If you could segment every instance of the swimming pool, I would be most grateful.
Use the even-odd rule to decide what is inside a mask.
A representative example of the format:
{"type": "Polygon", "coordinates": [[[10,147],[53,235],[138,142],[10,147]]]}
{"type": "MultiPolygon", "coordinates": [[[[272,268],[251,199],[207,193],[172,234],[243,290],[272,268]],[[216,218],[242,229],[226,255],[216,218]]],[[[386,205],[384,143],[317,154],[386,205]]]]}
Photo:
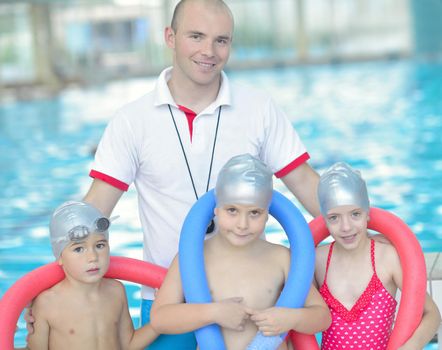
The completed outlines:
{"type": "MultiPolygon", "coordinates": [[[[320,66],[308,66],[229,72],[231,79],[267,89],[290,116],[312,157],[311,164],[320,172],[335,161],[346,161],[362,171],[367,181],[373,205],[392,211],[410,225],[426,252],[442,251],[442,140],[442,62],[389,61],[320,66]]],[[[47,228],[50,212],[64,200],[81,198],[89,186],[90,180],[87,175],[92,159],[92,152],[112,111],[122,104],[150,89],[154,81],[150,78],[114,83],[85,91],[72,89],[53,99],[28,102],[6,103],[0,106],[0,142],[1,194],[0,209],[2,216],[0,223],[0,295],[22,275],[39,266],[53,260],[48,237],[47,228]]],[[[113,254],[141,258],[141,236],[136,209],[135,193],[132,188],[122,199],[115,211],[122,216],[113,224],[110,239],[113,254]]],[[[129,303],[134,320],[138,324],[139,289],[137,285],[127,284],[129,303]]],[[[269,240],[285,243],[285,236],[274,221],[268,227],[269,240]]],[[[15,345],[24,345],[24,324],[21,319],[15,345]]],[[[276,188],[287,194],[278,182],[276,188]]]]}

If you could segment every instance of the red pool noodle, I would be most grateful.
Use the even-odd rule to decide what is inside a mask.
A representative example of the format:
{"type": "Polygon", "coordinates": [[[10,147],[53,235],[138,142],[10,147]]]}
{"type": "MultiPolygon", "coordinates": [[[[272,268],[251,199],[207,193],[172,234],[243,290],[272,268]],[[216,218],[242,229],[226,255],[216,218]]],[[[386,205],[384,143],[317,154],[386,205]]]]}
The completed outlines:
{"type": "MultiPolygon", "coordinates": [[[[0,301],[0,349],[5,350],[14,350],[14,336],[16,325],[21,313],[28,303],[43,291],[53,286],[64,278],[64,272],[58,264],[55,262],[40,267],[26,274],[10,287],[3,296],[0,301]]],[[[105,277],[119,279],[133,282],[149,286],[155,288],[159,288],[166,274],[167,269],[150,263],[135,259],[123,257],[112,256],[110,259],[110,265],[105,277]]]]}
{"type": "MultiPolygon", "coordinates": [[[[400,304],[396,320],[389,342],[387,350],[395,350],[403,344],[412,334],[421,321],[426,292],[426,269],[423,253],[417,239],[407,225],[396,216],[384,210],[377,208],[371,208],[368,228],[383,234],[392,242],[398,252],[403,272],[403,287],[400,304]]],[[[16,324],[21,313],[28,303],[40,293],[60,281],[65,276],[62,270],[55,262],[43,266],[27,274],[17,281],[4,295],[0,301],[0,349],[13,350],[14,335],[16,324]]],[[[106,277],[126,280],[156,288],[160,286],[167,270],[164,268],[135,259],[120,257],[111,257],[111,263],[106,277]]],[[[290,338],[296,350],[315,350],[319,348],[314,336],[291,332],[290,338]]],[[[316,245],[326,238],[329,234],[324,221],[322,217],[318,217],[309,223],[316,245]]]]}

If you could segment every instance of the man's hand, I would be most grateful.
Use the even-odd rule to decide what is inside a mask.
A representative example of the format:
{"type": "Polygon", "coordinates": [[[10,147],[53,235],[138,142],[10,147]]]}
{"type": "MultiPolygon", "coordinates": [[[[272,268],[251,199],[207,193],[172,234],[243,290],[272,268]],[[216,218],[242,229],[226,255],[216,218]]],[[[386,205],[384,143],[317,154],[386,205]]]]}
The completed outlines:
{"type": "Polygon", "coordinates": [[[34,332],[34,328],[33,323],[34,325],[35,320],[32,314],[32,302],[30,302],[25,309],[24,318],[26,322],[26,326],[28,334],[33,334],[34,332]]]}

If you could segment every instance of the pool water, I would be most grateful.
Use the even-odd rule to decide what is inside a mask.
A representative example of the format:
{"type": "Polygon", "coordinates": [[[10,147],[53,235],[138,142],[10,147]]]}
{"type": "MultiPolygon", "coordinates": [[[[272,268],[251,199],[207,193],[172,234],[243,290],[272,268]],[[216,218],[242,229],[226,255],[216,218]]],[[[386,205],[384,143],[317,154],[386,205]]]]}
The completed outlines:
{"type": "MultiPolygon", "coordinates": [[[[361,171],[368,184],[372,205],[392,211],[406,222],[416,234],[425,252],[442,252],[442,138],[442,62],[390,61],[320,66],[307,66],[228,72],[231,80],[267,89],[289,116],[310,152],[312,166],[320,172],[336,161],[346,161],[361,171]]],[[[53,261],[47,229],[50,214],[55,207],[66,200],[81,199],[91,182],[88,177],[93,151],[111,114],[117,107],[151,89],[155,79],[147,78],[114,83],[86,90],[70,89],[53,99],[28,102],[11,102],[0,105],[0,166],[1,194],[0,209],[2,216],[0,223],[0,296],[20,277],[41,265],[53,261]]],[[[121,216],[113,225],[110,237],[112,254],[141,258],[141,237],[135,193],[132,187],[122,199],[114,211],[121,216]]],[[[139,286],[127,282],[130,311],[137,326],[139,318],[139,286]]],[[[287,243],[285,235],[273,219],[267,230],[269,240],[287,243]]],[[[24,346],[24,321],[20,319],[15,346],[24,346]]],[[[279,182],[276,188],[291,197],[279,182]]]]}

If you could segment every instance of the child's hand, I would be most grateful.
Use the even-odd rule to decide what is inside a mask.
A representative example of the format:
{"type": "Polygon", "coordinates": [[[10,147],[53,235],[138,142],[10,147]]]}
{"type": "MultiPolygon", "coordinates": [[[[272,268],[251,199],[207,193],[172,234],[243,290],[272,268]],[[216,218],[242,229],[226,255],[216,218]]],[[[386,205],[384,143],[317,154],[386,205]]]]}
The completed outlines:
{"type": "Polygon", "coordinates": [[[259,330],[266,336],[275,336],[287,332],[291,329],[291,320],[290,315],[294,313],[292,309],[290,313],[286,308],[276,307],[272,307],[270,308],[253,312],[249,318],[255,323],[259,330]]]}
{"type": "Polygon", "coordinates": [[[238,331],[243,331],[245,326],[246,321],[249,319],[250,314],[252,311],[242,304],[243,298],[239,297],[233,297],[221,301],[217,303],[219,306],[218,310],[217,323],[222,327],[238,331]]]}

